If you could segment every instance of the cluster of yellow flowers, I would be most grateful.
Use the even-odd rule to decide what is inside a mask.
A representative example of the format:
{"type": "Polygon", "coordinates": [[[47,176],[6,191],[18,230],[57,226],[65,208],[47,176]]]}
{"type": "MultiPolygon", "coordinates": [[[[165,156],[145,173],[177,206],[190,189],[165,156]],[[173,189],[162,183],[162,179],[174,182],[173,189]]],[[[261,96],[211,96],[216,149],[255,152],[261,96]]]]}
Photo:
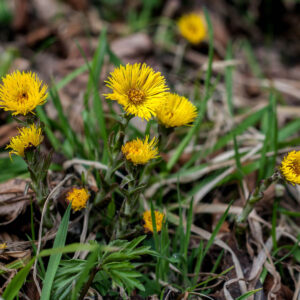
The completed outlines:
{"type": "Polygon", "coordinates": [[[86,207],[86,204],[90,196],[90,195],[87,189],[85,188],[80,188],[74,187],[68,192],[67,197],[67,202],[68,200],[71,204],[73,210],[76,211],[80,210],[86,207]]]}
{"type": "MultiPolygon", "coordinates": [[[[2,78],[2,83],[0,86],[0,108],[2,108],[6,111],[11,111],[13,116],[22,115],[26,116],[30,113],[34,115],[34,110],[37,106],[45,103],[48,96],[47,91],[47,85],[43,84],[36,74],[31,72],[24,72],[16,71],[2,78]]],[[[12,150],[9,152],[10,158],[13,153],[14,154],[25,158],[25,151],[33,147],[36,148],[41,144],[43,140],[42,129],[34,123],[28,122],[28,125],[19,129],[19,135],[12,137],[10,143],[5,147],[12,150]]],[[[71,204],[74,211],[84,208],[89,197],[89,192],[85,189],[73,188],[68,194],[67,199],[71,204]]]]}
{"type": "MultiPolygon", "coordinates": [[[[2,78],[2,83],[0,86],[0,108],[2,108],[6,111],[11,111],[13,115],[26,115],[33,112],[36,106],[44,104],[48,95],[46,91],[47,89],[47,85],[42,85],[42,81],[32,72],[23,72],[17,71],[2,78]]],[[[12,149],[9,154],[15,154],[24,157],[26,148],[39,146],[43,139],[41,128],[38,127],[34,124],[30,124],[29,126],[19,129],[19,135],[11,139],[10,144],[5,148],[12,149]]]]}
{"type": "MultiPolygon", "coordinates": [[[[173,127],[187,125],[193,122],[197,115],[196,108],[189,100],[184,97],[168,92],[169,88],[167,87],[165,79],[160,72],[156,72],[151,68],[145,64],[136,63],[132,65],[121,66],[113,71],[108,78],[106,84],[113,92],[109,94],[105,94],[106,98],[112,100],[116,101],[122,106],[126,113],[139,117],[148,121],[152,116],[156,117],[159,123],[166,127],[173,127]]],[[[158,157],[158,149],[155,147],[157,143],[157,139],[152,139],[149,143],[149,137],[146,137],[144,141],[137,139],[129,142],[122,147],[122,151],[125,157],[134,164],[145,164],[151,159],[158,157]]]]}

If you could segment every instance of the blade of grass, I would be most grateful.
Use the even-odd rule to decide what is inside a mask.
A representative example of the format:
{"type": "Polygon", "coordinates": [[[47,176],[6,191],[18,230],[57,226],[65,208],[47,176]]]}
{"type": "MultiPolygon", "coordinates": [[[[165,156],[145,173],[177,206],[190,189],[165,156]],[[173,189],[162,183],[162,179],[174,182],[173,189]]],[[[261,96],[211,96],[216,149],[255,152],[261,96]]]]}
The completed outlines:
{"type": "MultiPolygon", "coordinates": [[[[231,66],[227,66],[225,70],[225,78],[226,90],[228,110],[230,115],[233,120],[234,117],[233,100],[232,93],[233,95],[232,83],[232,79],[233,67],[231,66]]],[[[241,179],[242,179],[244,175],[242,171],[242,166],[240,161],[240,157],[236,136],[237,135],[233,134],[234,147],[236,164],[238,173],[239,173],[240,185],[242,188],[241,179]]],[[[231,42],[229,42],[227,47],[226,56],[226,60],[231,60],[232,58],[232,49],[231,42]]]]}
{"type": "Polygon", "coordinates": [[[243,133],[245,130],[254,125],[258,122],[266,111],[268,107],[268,106],[265,107],[255,112],[249,116],[242,122],[233,128],[230,132],[223,136],[219,138],[215,145],[212,147],[204,151],[195,153],[191,158],[182,168],[183,169],[190,167],[194,162],[198,160],[202,157],[205,157],[214,152],[222,148],[223,147],[232,140],[233,140],[234,136],[236,136],[243,133]]]}
{"type": "Polygon", "coordinates": [[[273,244],[273,248],[276,252],[276,250],[278,247],[276,236],[276,230],[277,220],[277,216],[279,204],[279,200],[276,196],[274,199],[273,209],[272,212],[272,225],[271,232],[273,244]]]}
{"type": "Polygon", "coordinates": [[[37,115],[42,122],[45,126],[44,128],[43,128],[46,133],[49,140],[51,144],[55,151],[56,151],[61,148],[61,144],[59,140],[56,137],[51,129],[51,126],[47,115],[42,107],[38,106],[36,109],[36,111],[37,115]]]}
{"type": "Polygon", "coordinates": [[[184,258],[183,263],[184,264],[182,267],[183,271],[183,275],[184,281],[186,286],[189,285],[188,272],[188,250],[190,239],[191,233],[191,229],[193,218],[193,197],[190,202],[190,204],[187,217],[185,234],[183,252],[182,254],[184,258]]]}
{"type": "Polygon", "coordinates": [[[211,281],[216,279],[224,275],[230,271],[235,267],[233,266],[230,267],[223,271],[219,274],[211,277],[206,280],[201,282],[198,284],[187,289],[188,291],[192,291],[204,285],[205,286],[211,281]]]}
{"type": "Polygon", "coordinates": [[[287,138],[295,133],[299,132],[300,128],[300,119],[297,119],[293,121],[288,123],[285,127],[281,128],[278,133],[278,141],[281,142],[282,142],[287,138]]]}
{"type": "Polygon", "coordinates": [[[60,122],[61,128],[68,141],[72,147],[72,152],[78,151],[80,154],[84,156],[84,153],[83,153],[81,144],[77,138],[76,134],[75,133],[71,127],[67,118],[65,114],[64,113],[60,98],[57,91],[53,88],[50,92],[51,97],[53,101],[53,103],[58,113],[58,117],[60,122]]]}
{"type": "MultiPolygon", "coordinates": [[[[53,281],[61,259],[62,254],[54,254],[50,256],[50,257],[47,269],[44,280],[43,281],[43,287],[41,297],[41,299],[47,300],[50,299],[53,281]]],[[[54,241],[53,248],[63,247],[65,245],[69,222],[70,212],[71,208],[71,204],[70,203],[63,217],[57,233],[56,237],[54,241]]]]}
{"type": "Polygon", "coordinates": [[[13,300],[18,295],[19,291],[23,285],[26,279],[28,274],[30,271],[33,264],[35,260],[35,258],[32,258],[26,265],[24,268],[17,273],[6,288],[2,296],[5,300],[13,300]]]}
{"type": "Polygon", "coordinates": [[[88,85],[87,93],[86,97],[90,97],[89,96],[91,92],[93,95],[93,106],[95,115],[98,122],[99,131],[104,143],[104,150],[102,162],[103,160],[104,164],[107,160],[109,154],[108,143],[108,134],[107,134],[105,118],[102,105],[102,100],[99,94],[99,80],[103,65],[104,59],[107,52],[107,37],[106,33],[107,31],[105,27],[101,32],[98,43],[98,46],[94,55],[92,63],[88,85]]]}
{"type": "Polygon", "coordinates": [[[259,181],[271,175],[270,173],[273,172],[275,165],[276,161],[275,161],[277,153],[277,138],[278,134],[277,130],[277,126],[276,103],[276,97],[272,92],[269,97],[268,116],[268,124],[269,124],[267,132],[265,135],[265,139],[261,153],[260,166],[258,180],[259,181]],[[273,159],[268,159],[266,156],[267,151],[274,151],[273,159]]]}
{"type": "Polygon", "coordinates": [[[230,208],[233,202],[233,199],[228,205],[228,206],[226,210],[218,222],[216,226],[211,235],[210,239],[209,239],[205,248],[203,252],[202,254],[201,252],[201,261],[200,265],[201,267],[204,258],[208,252],[208,251],[212,245],[216,236],[221,228],[221,227],[225,220],[228,214],[230,208]]]}
{"type": "Polygon", "coordinates": [[[188,249],[191,233],[191,229],[193,217],[193,197],[190,202],[190,206],[189,207],[187,219],[186,226],[185,236],[184,243],[184,252],[183,254],[186,260],[187,260],[188,253],[188,249]]]}
{"type": "Polygon", "coordinates": [[[254,289],[256,290],[249,291],[243,295],[238,297],[238,298],[235,299],[238,300],[245,300],[249,298],[249,297],[262,290],[262,288],[258,288],[260,289],[254,289]]]}
{"type": "MultiPolygon", "coordinates": [[[[198,279],[200,271],[201,265],[201,256],[203,255],[198,255],[195,266],[194,271],[194,277],[192,281],[192,284],[195,285],[197,284],[198,279]]],[[[198,253],[203,253],[204,245],[204,241],[202,240],[201,239],[198,247],[198,253]]]]}

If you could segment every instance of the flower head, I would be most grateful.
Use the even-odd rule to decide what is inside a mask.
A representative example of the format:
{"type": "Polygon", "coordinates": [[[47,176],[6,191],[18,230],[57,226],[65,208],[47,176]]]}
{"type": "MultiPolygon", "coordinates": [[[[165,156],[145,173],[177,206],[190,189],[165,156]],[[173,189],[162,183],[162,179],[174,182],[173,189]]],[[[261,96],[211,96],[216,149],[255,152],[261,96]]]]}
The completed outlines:
{"type": "MultiPolygon", "coordinates": [[[[150,210],[148,210],[144,212],[143,217],[144,223],[144,227],[145,231],[152,232],[154,231],[153,226],[153,224],[150,210]]],[[[161,231],[162,226],[164,218],[164,214],[158,211],[154,211],[155,219],[155,221],[157,232],[161,231]]]]}
{"type": "Polygon", "coordinates": [[[85,188],[80,188],[74,187],[69,191],[67,195],[67,199],[71,204],[73,210],[76,211],[80,210],[86,207],[86,204],[90,196],[90,195],[87,189],[85,188]]]}
{"type": "Polygon", "coordinates": [[[158,150],[156,146],[158,141],[155,137],[149,142],[148,143],[149,137],[150,136],[146,136],[145,140],[143,141],[138,138],[134,140],[128,142],[124,145],[123,145],[121,149],[123,153],[127,160],[131,161],[134,165],[141,164],[145,164],[151,159],[157,158],[158,156],[158,150]]]}
{"type": "Polygon", "coordinates": [[[300,185],[300,151],[291,151],[286,155],[282,161],[281,165],[280,170],[285,179],[286,180],[291,183],[300,185]]]}
{"type": "Polygon", "coordinates": [[[42,131],[40,127],[36,127],[33,123],[30,127],[24,127],[20,129],[19,130],[19,135],[16,136],[12,138],[9,145],[7,145],[6,149],[11,148],[9,149],[13,149],[9,152],[10,158],[12,154],[20,155],[18,156],[24,157],[24,153],[27,148],[32,147],[36,147],[41,144],[43,140],[42,131]]]}
{"type": "Polygon", "coordinates": [[[6,111],[12,111],[14,116],[20,114],[25,115],[34,110],[36,106],[44,104],[46,100],[47,96],[46,89],[47,91],[47,85],[42,85],[42,81],[39,80],[35,73],[15,71],[13,74],[9,74],[2,78],[3,83],[0,87],[0,108],[2,108],[6,111]]]}
{"type": "Polygon", "coordinates": [[[184,15],[179,19],[178,24],[179,30],[182,36],[186,39],[191,43],[194,44],[198,44],[203,40],[205,39],[206,35],[206,23],[202,16],[194,13],[184,15]]]}
{"type": "Polygon", "coordinates": [[[7,245],[6,243],[1,243],[0,246],[0,250],[2,250],[6,249],[7,245]]]}
{"type": "Polygon", "coordinates": [[[127,114],[131,114],[147,120],[156,115],[156,110],[164,99],[168,88],[166,85],[164,77],[158,72],[156,72],[151,68],[145,64],[137,63],[133,65],[129,64],[125,66],[121,66],[113,71],[105,84],[112,90],[112,94],[106,94],[106,99],[115,100],[122,105],[127,114]]]}
{"type": "Polygon", "coordinates": [[[160,123],[161,123],[166,127],[175,127],[180,126],[187,125],[192,122],[193,122],[197,115],[197,109],[189,100],[182,96],[176,94],[168,93],[166,100],[157,111],[157,117],[160,123]]]}

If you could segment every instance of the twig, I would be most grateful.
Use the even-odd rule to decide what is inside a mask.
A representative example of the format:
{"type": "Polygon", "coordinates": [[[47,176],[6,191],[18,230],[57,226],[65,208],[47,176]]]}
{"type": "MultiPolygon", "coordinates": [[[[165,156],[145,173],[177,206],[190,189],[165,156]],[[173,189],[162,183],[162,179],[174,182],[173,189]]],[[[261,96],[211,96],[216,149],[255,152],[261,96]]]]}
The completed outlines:
{"type": "MultiPolygon", "coordinates": [[[[72,165],[79,164],[90,166],[96,169],[108,170],[108,166],[105,165],[101,163],[96,161],[91,161],[82,159],[74,158],[76,159],[69,160],[65,162],[64,161],[63,168],[66,169],[72,166],[72,165]]],[[[126,177],[118,171],[116,171],[115,174],[121,178],[123,179],[126,177]]]]}
{"type": "Polygon", "coordinates": [[[295,288],[295,293],[294,291],[293,299],[291,300],[295,300],[299,299],[300,293],[300,273],[298,273],[298,279],[297,284],[295,288]]]}
{"type": "MultiPolygon", "coordinates": [[[[80,243],[84,243],[85,241],[88,227],[88,223],[90,210],[89,203],[88,203],[86,208],[85,211],[84,216],[83,227],[82,232],[80,238],[80,243]]],[[[73,259],[77,259],[79,257],[80,253],[80,251],[76,251],[74,255],[73,259]]]]}

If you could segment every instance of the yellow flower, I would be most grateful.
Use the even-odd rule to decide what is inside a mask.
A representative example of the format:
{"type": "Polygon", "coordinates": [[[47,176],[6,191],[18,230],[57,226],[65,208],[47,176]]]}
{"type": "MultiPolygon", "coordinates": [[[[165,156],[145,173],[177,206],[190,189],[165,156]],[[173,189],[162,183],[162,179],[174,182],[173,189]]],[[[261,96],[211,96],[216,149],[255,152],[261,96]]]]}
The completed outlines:
{"type": "Polygon", "coordinates": [[[6,243],[2,243],[1,245],[0,243],[0,250],[2,250],[6,249],[7,245],[6,243]]]}
{"type": "Polygon", "coordinates": [[[20,129],[19,130],[19,135],[12,138],[9,145],[7,145],[6,149],[11,148],[9,149],[13,149],[9,152],[10,158],[12,154],[20,155],[18,156],[24,157],[24,152],[26,148],[32,147],[36,147],[42,143],[43,139],[42,132],[41,128],[37,127],[33,124],[29,127],[24,127],[20,129]]]}
{"type": "Polygon", "coordinates": [[[194,44],[198,44],[205,39],[206,35],[206,23],[203,17],[200,15],[193,13],[188,14],[184,15],[179,19],[178,24],[179,30],[182,36],[191,43],[194,44]]]}
{"type": "Polygon", "coordinates": [[[131,114],[147,120],[156,115],[156,111],[157,109],[165,98],[166,92],[168,88],[163,77],[160,72],[156,72],[151,68],[145,64],[137,63],[133,65],[127,64],[125,67],[121,66],[113,71],[105,84],[112,90],[112,94],[105,94],[106,98],[112,100],[116,100],[121,105],[122,105],[127,114],[131,114]]]}
{"type": "Polygon", "coordinates": [[[2,108],[6,111],[12,111],[14,116],[20,114],[25,115],[31,112],[35,109],[37,105],[41,105],[45,103],[48,95],[46,92],[47,88],[47,85],[42,85],[42,81],[40,81],[35,73],[28,72],[28,73],[17,71],[6,76],[2,78],[3,83],[0,87],[0,108],[2,108]]]}
{"type": "Polygon", "coordinates": [[[122,146],[122,151],[127,160],[131,161],[134,165],[141,164],[145,164],[151,159],[157,158],[158,156],[158,150],[156,146],[158,141],[155,137],[149,142],[148,143],[149,137],[150,136],[146,136],[145,140],[143,141],[138,138],[132,141],[127,142],[126,144],[122,146]]]}
{"type": "Polygon", "coordinates": [[[166,100],[157,111],[157,117],[160,123],[161,123],[166,127],[174,127],[186,125],[194,121],[197,116],[197,109],[189,100],[182,96],[176,94],[168,93],[166,100]]]}
{"type": "Polygon", "coordinates": [[[83,188],[78,188],[74,187],[69,191],[67,195],[67,200],[72,203],[71,204],[73,210],[76,211],[80,210],[86,207],[86,204],[90,196],[90,195],[87,189],[83,188]]]}
{"type": "Polygon", "coordinates": [[[295,184],[296,184],[300,185],[300,151],[291,151],[286,155],[282,161],[281,165],[280,170],[285,179],[286,180],[294,185],[295,184]]]}
{"type": "MultiPolygon", "coordinates": [[[[149,232],[153,232],[154,231],[153,226],[151,214],[151,212],[152,211],[148,210],[144,212],[143,217],[144,223],[144,227],[145,231],[149,232]]],[[[154,211],[155,217],[155,221],[157,232],[161,231],[162,226],[164,218],[164,214],[158,211],[154,211]]]]}

